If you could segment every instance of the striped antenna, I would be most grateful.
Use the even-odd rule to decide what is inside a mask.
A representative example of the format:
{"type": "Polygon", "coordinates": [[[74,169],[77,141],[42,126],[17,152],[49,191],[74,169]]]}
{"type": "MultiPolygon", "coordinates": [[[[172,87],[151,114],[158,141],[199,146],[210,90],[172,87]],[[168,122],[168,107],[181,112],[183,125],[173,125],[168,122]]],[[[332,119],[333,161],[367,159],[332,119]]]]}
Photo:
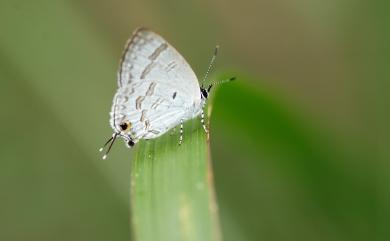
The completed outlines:
{"type": "Polygon", "coordinates": [[[212,57],[210,61],[209,66],[202,81],[201,87],[202,86],[203,88],[203,85],[207,78],[209,73],[211,70],[214,62],[218,53],[219,47],[219,45],[216,45],[213,56],[212,57]]]}
{"type": "Polygon", "coordinates": [[[212,85],[217,85],[233,81],[237,78],[236,77],[232,77],[230,78],[218,81],[213,82],[212,85]]]}

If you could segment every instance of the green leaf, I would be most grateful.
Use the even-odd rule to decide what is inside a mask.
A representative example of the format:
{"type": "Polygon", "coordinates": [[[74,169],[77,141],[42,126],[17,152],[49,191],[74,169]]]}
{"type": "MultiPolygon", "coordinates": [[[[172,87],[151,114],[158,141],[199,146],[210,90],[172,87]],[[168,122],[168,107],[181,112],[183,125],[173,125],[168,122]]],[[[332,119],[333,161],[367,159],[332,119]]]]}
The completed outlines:
{"type": "Polygon", "coordinates": [[[168,133],[161,137],[154,140],[141,141],[136,148],[136,155],[132,163],[131,174],[131,207],[132,213],[131,218],[135,239],[140,241],[155,240],[163,241],[188,240],[220,240],[219,224],[214,193],[209,144],[198,118],[184,124],[184,140],[182,145],[178,146],[179,133],[168,133]]]}

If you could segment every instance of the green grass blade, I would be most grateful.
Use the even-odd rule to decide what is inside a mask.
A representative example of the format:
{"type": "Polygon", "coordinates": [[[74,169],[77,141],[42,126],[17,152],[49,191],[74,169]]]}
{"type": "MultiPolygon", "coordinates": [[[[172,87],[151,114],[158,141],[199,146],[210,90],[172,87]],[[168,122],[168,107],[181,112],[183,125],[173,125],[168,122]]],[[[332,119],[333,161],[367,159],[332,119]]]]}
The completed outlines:
{"type": "Polygon", "coordinates": [[[209,145],[205,134],[200,125],[200,120],[197,118],[186,123],[184,127],[184,140],[182,145],[178,146],[179,132],[168,134],[154,140],[143,141],[138,144],[135,158],[132,163],[131,174],[131,220],[133,227],[135,239],[141,241],[151,241],[200,240],[204,241],[211,240],[221,240],[214,192],[209,145]]]}

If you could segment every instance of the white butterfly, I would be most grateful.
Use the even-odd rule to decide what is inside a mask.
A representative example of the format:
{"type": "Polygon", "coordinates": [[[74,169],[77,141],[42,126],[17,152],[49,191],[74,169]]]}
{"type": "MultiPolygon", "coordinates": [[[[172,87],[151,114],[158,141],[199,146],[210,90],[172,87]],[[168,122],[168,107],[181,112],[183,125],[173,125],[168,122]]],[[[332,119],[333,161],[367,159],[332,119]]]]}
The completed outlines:
{"type": "MultiPolygon", "coordinates": [[[[111,143],[103,159],[105,159],[113,144],[118,136],[122,137],[130,148],[141,139],[152,139],[162,135],[172,128],[180,124],[180,134],[179,145],[183,141],[183,122],[201,115],[201,120],[204,130],[208,132],[204,124],[204,115],[203,110],[212,84],[206,88],[200,87],[196,75],[183,57],[165,40],[157,34],[144,28],[138,28],[126,44],[120,63],[118,74],[118,89],[114,97],[110,117],[110,124],[114,131],[113,135],[104,146],[111,143]]],[[[205,77],[205,79],[216,56],[216,51],[205,77]]]]}

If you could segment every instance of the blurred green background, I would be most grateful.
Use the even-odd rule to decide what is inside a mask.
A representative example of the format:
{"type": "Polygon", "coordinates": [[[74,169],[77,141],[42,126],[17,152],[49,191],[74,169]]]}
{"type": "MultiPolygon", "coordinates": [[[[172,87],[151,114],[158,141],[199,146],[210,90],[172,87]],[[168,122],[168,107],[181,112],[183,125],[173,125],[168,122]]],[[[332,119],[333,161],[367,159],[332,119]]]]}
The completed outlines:
{"type": "Polygon", "coordinates": [[[389,3],[383,1],[343,0],[313,1],[297,0],[188,1],[172,0],[161,1],[41,0],[0,0],[0,104],[1,108],[0,149],[0,241],[31,240],[47,241],[62,240],[128,240],[132,237],[129,225],[129,170],[132,153],[121,143],[115,145],[108,161],[102,161],[98,149],[111,133],[108,123],[108,113],[116,86],[116,69],[125,42],[136,27],[146,26],[161,34],[184,55],[199,77],[203,76],[216,43],[222,45],[216,66],[218,77],[235,75],[238,81],[223,86],[216,92],[211,123],[214,175],[224,241],[275,240],[390,240],[390,127],[389,102],[390,30],[389,3]]]}

